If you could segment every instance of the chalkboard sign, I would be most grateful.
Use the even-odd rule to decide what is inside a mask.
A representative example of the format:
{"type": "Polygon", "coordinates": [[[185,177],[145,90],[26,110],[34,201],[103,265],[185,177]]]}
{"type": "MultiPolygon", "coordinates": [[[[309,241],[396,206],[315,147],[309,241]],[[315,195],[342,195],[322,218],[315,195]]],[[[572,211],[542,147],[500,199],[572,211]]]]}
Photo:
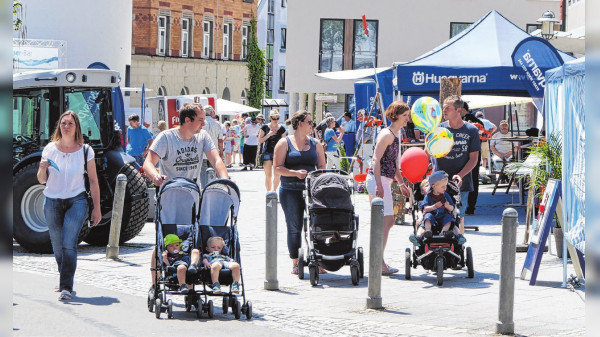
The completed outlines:
{"type": "Polygon", "coordinates": [[[550,179],[547,184],[539,210],[539,219],[533,233],[528,249],[527,254],[521,274],[520,278],[524,279],[528,270],[531,272],[530,285],[535,285],[536,280],[539,267],[550,230],[553,225],[553,219],[558,202],[561,196],[561,180],[550,179]]]}

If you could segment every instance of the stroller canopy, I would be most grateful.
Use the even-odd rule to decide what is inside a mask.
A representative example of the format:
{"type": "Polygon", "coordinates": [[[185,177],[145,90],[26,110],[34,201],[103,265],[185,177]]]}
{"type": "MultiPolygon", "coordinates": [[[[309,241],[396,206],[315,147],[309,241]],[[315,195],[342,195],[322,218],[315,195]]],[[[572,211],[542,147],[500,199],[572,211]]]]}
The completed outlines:
{"type": "Polygon", "coordinates": [[[201,195],[201,191],[196,183],[189,179],[181,177],[177,177],[168,180],[162,184],[157,195],[156,214],[156,220],[163,224],[191,225],[195,224],[199,216],[201,195]]]}
{"type": "Polygon", "coordinates": [[[211,182],[204,188],[199,222],[200,226],[226,226],[229,216],[229,210],[232,209],[232,215],[234,219],[237,219],[240,201],[240,193],[236,184],[229,180],[225,179],[218,179],[211,182]]]}
{"type": "Polygon", "coordinates": [[[351,211],[354,209],[351,199],[351,190],[345,178],[338,174],[332,173],[325,173],[315,178],[311,183],[310,192],[312,200],[311,208],[315,209],[324,208],[332,208],[340,210],[346,210],[351,211]]]}

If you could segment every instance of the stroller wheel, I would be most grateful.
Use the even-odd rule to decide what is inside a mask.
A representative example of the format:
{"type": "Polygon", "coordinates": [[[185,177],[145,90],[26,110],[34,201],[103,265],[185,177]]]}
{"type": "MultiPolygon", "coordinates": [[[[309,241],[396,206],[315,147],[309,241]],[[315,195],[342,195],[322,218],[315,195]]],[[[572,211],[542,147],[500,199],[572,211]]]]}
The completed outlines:
{"type": "Polygon", "coordinates": [[[197,318],[202,318],[203,308],[203,302],[201,296],[198,296],[198,299],[196,305],[197,310],[196,312],[197,318]]]}
{"type": "Polygon", "coordinates": [[[304,256],[304,252],[303,248],[299,248],[298,253],[298,261],[297,265],[298,269],[298,278],[300,279],[304,279],[304,271],[305,263],[304,256]]]}
{"type": "Polygon", "coordinates": [[[170,298],[167,302],[167,307],[168,319],[174,318],[173,317],[173,304],[171,299],[170,298]]]}
{"type": "Polygon", "coordinates": [[[356,286],[357,285],[359,284],[359,267],[357,264],[353,264],[350,266],[351,272],[351,274],[352,284],[356,286]]]}
{"type": "Polygon", "coordinates": [[[443,257],[439,256],[436,258],[437,276],[437,285],[439,286],[443,285],[443,277],[444,265],[444,261],[443,257]]]}
{"type": "Polygon", "coordinates": [[[410,248],[406,248],[405,253],[405,278],[406,280],[410,280],[411,278],[411,268],[412,264],[411,257],[411,250],[410,248]]]}
{"type": "Polygon", "coordinates": [[[185,295],[184,298],[184,300],[186,312],[190,312],[191,310],[191,304],[190,297],[187,295],[185,295]]]}
{"type": "Polygon", "coordinates": [[[240,319],[241,315],[241,306],[240,302],[236,299],[233,306],[232,305],[232,310],[236,319],[240,319]]]}
{"type": "Polygon", "coordinates": [[[207,308],[206,309],[208,317],[209,318],[213,318],[214,316],[214,305],[212,300],[209,300],[207,304],[207,308]]]}
{"type": "Polygon", "coordinates": [[[229,300],[229,298],[225,297],[223,297],[222,304],[222,310],[223,314],[227,314],[229,306],[228,304],[229,300]]]}
{"type": "Polygon", "coordinates": [[[468,273],[467,277],[470,278],[474,278],[473,256],[471,248],[472,247],[467,247],[466,249],[467,253],[466,251],[467,258],[466,256],[467,271],[468,273]]]}
{"type": "Polygon", "coordinates": [[[309,266],[310,282],[312,286],[316,286],[318,284],[319,280],[319,273],[317,265],[311,265],[309,266]]]}
{"type": "Polygon", "coordinates": [[[359,268],[359,277],[362,278],[364,277],[364,254],[363,249],[362,247],[358,247],[357,260],[358,260],[359,268]]]}
{"type": "Polygon", "coordinates": [[[247,320],[250,320],[252,317],[252,304],[249,300],[246,305],[245,312],[245,313],[247,320]]]}
{"type": "Polygon", "coordinates": [[[149,313],[154,311],[155,300],[154,297],[154,290],[151,288],[148,293],[147,305],[149,313]]]}
{"type": "Polygon", "coordinates": [[[162,309],[162,302],[161,298],[157,298],[155,301],[155,315],[157,319],[160,319],[160,317],[162,309]]]}

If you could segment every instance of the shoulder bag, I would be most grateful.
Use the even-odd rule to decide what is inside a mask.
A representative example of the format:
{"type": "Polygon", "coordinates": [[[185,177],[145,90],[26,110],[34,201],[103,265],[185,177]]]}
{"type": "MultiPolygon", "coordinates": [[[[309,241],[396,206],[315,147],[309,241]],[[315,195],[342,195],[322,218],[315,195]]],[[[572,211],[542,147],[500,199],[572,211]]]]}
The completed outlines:
{"type": "Polygon", "coordinates": [[[83,173],[84,178],[85,192],[86,198],[88,205],[88,215],[86,220],[88,223],[88,227],[92,226],[91,225],[91,218],[94,205],[92,195],[91,197],[89,178],[87,168],[87,161],[88,145],[83,145],[84,152],[83,150],[84,156],[84,175],[83,173]]]}

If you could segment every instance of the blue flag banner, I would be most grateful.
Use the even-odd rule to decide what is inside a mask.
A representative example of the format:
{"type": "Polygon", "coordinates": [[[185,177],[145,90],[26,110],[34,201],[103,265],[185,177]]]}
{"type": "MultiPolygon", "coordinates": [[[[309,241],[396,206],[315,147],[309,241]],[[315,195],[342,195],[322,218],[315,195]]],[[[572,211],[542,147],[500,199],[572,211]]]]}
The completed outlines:
{"type": "Polygon", "coordinates": [[[513,61],[513,65],[516,72],[521,75],[521,79],[533,100],[538,110],[542,111],[544,93],[546,85],[546,79],[545,74],[547,70],[563,65],[563,61],[558,52],[549,42],[541,38],[535,37],[530,37],[521,41],[515,48],[511,56],[513,61]]]}
{"type": "Polygon", "coordinates": [[[143,82],[142,86],[141,101],[141,116],[142,126],[144,121],[145,123],[145,85],[143,82]]]}

